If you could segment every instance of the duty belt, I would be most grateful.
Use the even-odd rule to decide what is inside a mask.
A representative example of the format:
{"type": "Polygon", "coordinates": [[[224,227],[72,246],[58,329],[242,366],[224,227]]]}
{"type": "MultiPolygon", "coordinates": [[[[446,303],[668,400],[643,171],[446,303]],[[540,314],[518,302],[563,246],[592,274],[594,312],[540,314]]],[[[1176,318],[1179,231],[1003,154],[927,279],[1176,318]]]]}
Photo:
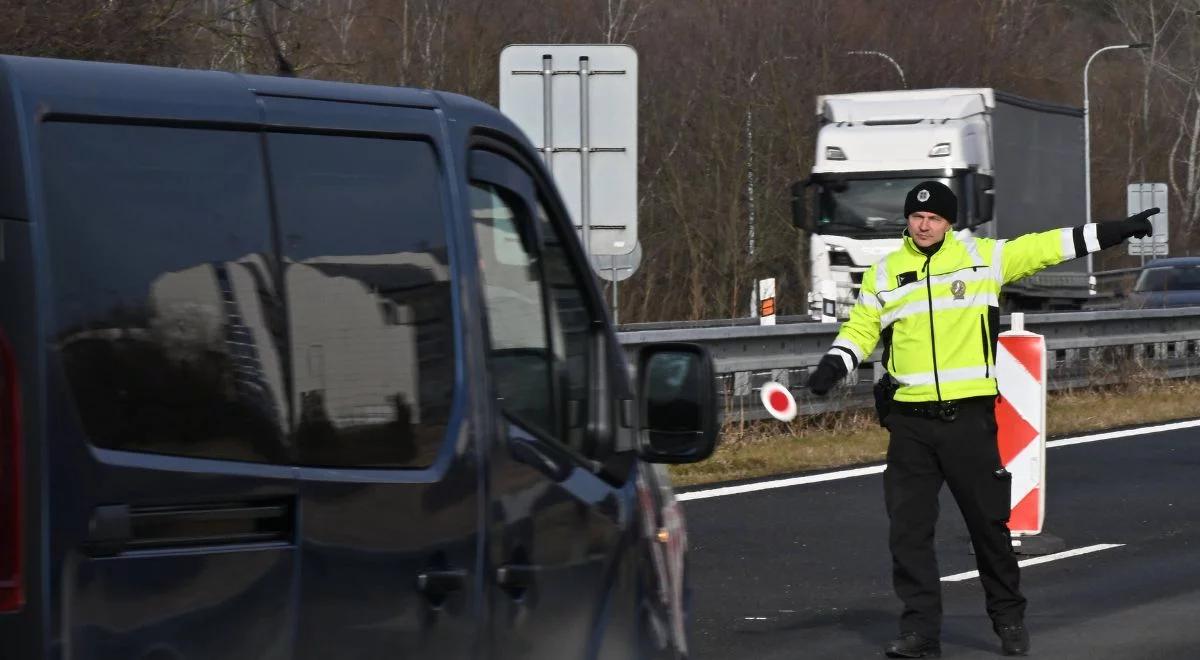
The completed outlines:
{"type": "Polygon", "coordinates": [[[906,415],[931,419],[940,419],[947,422],[954,421],[957,417],[961,408],[977,403],[994,405],[995,396],[982,396],[956,400],[923,402],[892,401],[892,409],[896,412],[906,415]]]}

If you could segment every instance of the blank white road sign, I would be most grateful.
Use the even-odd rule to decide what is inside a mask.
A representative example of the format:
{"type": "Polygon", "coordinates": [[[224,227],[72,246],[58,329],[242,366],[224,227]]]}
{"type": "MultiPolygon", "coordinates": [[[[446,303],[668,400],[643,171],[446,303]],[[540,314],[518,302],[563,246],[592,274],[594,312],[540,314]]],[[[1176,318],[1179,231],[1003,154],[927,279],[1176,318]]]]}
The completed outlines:
{"type": "Polygon", "coordinates": [[[1128,255],[1168,256],[1168,188],[1166,183],[1134,183],[1127,186],[1127,211],[1130,216],[1150,208],[1158,207],[1160,212],[1151,218],[1154,232],[1152,236],[1143,239],[1133,238],[1128,239],[1128,255]]]}
{"type": "Polygon", "coordinates": [[[510,45],[502,51],[500,59],[500,110],[516,123],[543,155],[579,231],[582,241],[592,255],[628,255],[637,243],[637,98],[638,62],[636,50],[626,45],[510,45]]]}

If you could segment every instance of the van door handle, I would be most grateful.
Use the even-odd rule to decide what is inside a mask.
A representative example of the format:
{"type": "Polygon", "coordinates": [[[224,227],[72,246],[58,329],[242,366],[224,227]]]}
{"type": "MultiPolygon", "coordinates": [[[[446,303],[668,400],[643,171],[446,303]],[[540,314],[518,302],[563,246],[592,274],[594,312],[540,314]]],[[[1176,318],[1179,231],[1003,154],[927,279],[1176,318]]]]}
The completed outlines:
{"type": "Polygon", "coordinates": [[[88,534],[84,546],[86,553],[94,557],[109,557],[119,555],[128,545],[132,535],[132,524],[129,504],[97,506],[93,511],[88,523],[88,534]]]}
{"type": "Polygon", "coordinates": [[[436,606],[440,605],[450,594],[465,589],[467,580],[467,571],[460,569],[424,571],[417,576],[417,589],[422,593],[436,606]]]}
{"type": "Polygon", "coordinates": [[[532,565],[524,564],[507,564],[497,568],[495,576],[497,584],[514,598],[519,599],[534,583],[536,579],[537,567],[532,565]]]}

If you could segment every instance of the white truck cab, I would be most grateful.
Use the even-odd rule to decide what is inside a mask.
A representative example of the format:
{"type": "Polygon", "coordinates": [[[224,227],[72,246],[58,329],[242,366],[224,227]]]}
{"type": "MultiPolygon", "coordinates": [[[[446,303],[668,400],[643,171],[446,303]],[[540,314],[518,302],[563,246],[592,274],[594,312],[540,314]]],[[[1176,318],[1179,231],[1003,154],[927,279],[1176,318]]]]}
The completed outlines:
{"type": "MultiPolygon", "coordinates": [[[[793,211],[796,224],[810,233],[810,308],[816,312],[833,284],[838,319],[846,318],[858,294],[863,271],[899,246],[906,223],[902,208],[906,193],[921,180],[939,180],[956,192],[960,205],[955,229],[960,237],[972,235],[1007,238],[1031,231],[1083,222],[1082,114],[1078,109],[1028,100],[983,87],[853,93],[819,96],[816,109],[820,125],[811,177],[793,187],[793,211]]],[[[1035,307],[1068,306],[1070,300],[1087,295],[1086,273],[1059,273],[1029,285],[1015,297],[1035,307]]]]}

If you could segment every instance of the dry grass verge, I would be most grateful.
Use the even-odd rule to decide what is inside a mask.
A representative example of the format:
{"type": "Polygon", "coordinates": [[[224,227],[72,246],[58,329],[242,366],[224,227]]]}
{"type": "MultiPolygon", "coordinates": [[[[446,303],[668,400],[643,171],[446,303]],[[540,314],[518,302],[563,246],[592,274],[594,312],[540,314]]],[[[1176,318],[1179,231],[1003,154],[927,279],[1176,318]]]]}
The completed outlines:
{"type": "MultiPolygon", "coordinates": [[[[675,485],[683,486],[760,477],[873,462],[884,460],[887,444],[887,432],[877,424],[873,410],[854,410],[795,419],[792,423],[768,421],[727,424],[719,447],[711,458],[698,464],[671,466],[670,471],[675,485]]],[[[1133,425],[1200,417],[1200,380],[1166,380],[1145,375],[1127,385],[1050,393],[1047,408],[1050,438],[1133,425]]]]}

